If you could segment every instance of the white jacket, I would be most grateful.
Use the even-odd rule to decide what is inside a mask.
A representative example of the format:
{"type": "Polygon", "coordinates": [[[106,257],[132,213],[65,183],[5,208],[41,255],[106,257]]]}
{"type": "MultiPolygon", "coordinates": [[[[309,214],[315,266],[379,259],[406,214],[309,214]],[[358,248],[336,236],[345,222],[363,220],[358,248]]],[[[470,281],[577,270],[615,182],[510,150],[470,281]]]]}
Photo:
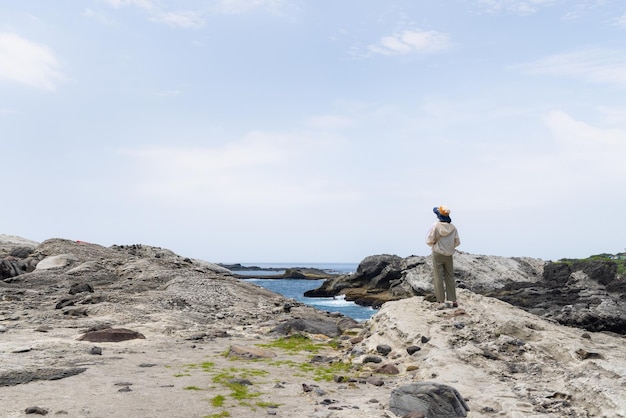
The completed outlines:
{"type": "Polygon", "coordinates": [[[456,247],[460,245],[460,241],[456,227],[450,223],[436,221],[426,235],[426,243],[431,246],[433,251],[447,256],[453,255],[456,247]]]}

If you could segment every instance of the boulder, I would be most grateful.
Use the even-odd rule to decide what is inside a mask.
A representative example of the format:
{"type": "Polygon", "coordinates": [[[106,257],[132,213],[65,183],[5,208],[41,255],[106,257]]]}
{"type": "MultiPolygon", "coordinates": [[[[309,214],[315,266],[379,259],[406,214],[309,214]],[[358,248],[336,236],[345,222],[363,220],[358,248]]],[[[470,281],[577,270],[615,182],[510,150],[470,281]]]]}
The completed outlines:
{"type": "Polygon", "coordinates": [[[138,332],[123,328],[107,328],[87,332],[77,339],[80,341],[101,342],[118,342],[136,339],[145,339],[144,335],[138,332]]]}
{"type": "Polygon", "coordinates": [[[269,332],[284,335],[288,335],[293,333],[304,332],[312,334],[322,334],[330,337],[334,337],[341,334],[341,330],[335,320],[297,318],[284,321],[269,332]]]}
{"type": "Polygon", "coordinates": [[[463,398],[457,390],[452,387],[434,382],[420,382],[399,387],[392,391],[389,403],[389,407],[394,414],[401,417],[414,412],[421,413],[430,418],[451,418],[466,417],[467,413],[470,409],[463,398]]]}

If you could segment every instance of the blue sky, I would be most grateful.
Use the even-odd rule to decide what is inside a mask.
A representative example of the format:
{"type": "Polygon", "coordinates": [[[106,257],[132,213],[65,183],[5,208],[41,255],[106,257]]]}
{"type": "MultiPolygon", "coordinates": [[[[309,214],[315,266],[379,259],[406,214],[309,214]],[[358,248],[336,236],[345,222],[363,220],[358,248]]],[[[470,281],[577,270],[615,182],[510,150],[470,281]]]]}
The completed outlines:
{"type": "Polygon", "coordinates": [[[431,208],[446,203],[460,232],[463,251],[479,254],[555,259],[624,251],[626,230],[626,3],[616,0],[458,0],[442,1],[296,0],[61,0],[32,2],[0,1],[0,135],[5,196],[0,232],[39,241],[55,237],[88,241],[103,245],[140,243],[168,248],[180,254],[216,262],[357,262],[372,254],[427,255],[424,236],[435,218],[431,208]]]}

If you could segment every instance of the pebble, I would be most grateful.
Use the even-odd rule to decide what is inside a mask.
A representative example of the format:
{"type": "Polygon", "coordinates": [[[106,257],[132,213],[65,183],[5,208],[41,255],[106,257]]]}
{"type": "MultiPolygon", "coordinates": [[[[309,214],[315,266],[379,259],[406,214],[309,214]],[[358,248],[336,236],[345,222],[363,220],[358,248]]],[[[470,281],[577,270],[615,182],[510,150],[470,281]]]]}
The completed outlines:
{"type": "Polygon", "coordinates": [[[409,355],[413,355],[416,352],[420,351],[422,349],[418,346],[408,346],[406,350],[409,355]]]}

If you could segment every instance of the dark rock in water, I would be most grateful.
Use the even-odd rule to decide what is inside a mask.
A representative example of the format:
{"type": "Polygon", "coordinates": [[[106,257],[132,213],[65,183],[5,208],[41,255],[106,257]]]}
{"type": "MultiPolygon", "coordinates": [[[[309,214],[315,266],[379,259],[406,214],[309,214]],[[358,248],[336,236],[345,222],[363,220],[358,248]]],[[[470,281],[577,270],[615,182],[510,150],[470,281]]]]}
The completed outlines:
{"type": "Polygon", "coordinates": [[[285,321],[274,328],[269,332],[284,335],[288,335],[295,332],[305,332],[313,334],[322,334],[330,337],[334,337],[340,335],[341,331],[337,324],[337,322],[332,320],[316,319],[308,319],[298,318],[285,321]]]}
{"type": "Polygon", "coordinates": [[[0,372],[0,386],[11,386],[28,383],[33,381],[44,380],[58,380],[79,374],[84,372],[87,368],[72,368],[64,369],[48,368],[46,369],[41,369],[18,371],[0,372]]]}
{"type": "Polygon", "coordinates": [[[96,330],[87,332],[82,336],[77,339],[81,341],[100,342],[118,342],[135,339],[145,339],[144,335],[138,332],[122,328],[105,328],[107,329],[96,330]]]}
{"type": "MultiPolygon", "coordinates": [[[[403,260],[400,256],[384,254],[366,257],[359,265],[355,274],[347,275],[341,275],[328,279],[318,288],[305,292],[304,296],[309,297],[330,297],[338,295],[342,290],[355,288],[374,289],[387,289],[391,286],[392,282],[402,277],[403,260]]],[[[359,304],[374,306],[375,298],[371,300],[362,296],[363,302],[359,304]]],[[[356,300],[357,296],[346,295],[347,300],[356,300]]]]}
{"type": "Polygon", "coordinates": [[[450,386],[445,385],[433,382],[421,382],[402,386],[393,390],[390,397],[389,406],[392,412],[399,416],[403,416],[412,412],[422,413],[429,418],[437,418],[466,417],[467,413],[470,409],[463,398],[457,390],[450,386]]]}

